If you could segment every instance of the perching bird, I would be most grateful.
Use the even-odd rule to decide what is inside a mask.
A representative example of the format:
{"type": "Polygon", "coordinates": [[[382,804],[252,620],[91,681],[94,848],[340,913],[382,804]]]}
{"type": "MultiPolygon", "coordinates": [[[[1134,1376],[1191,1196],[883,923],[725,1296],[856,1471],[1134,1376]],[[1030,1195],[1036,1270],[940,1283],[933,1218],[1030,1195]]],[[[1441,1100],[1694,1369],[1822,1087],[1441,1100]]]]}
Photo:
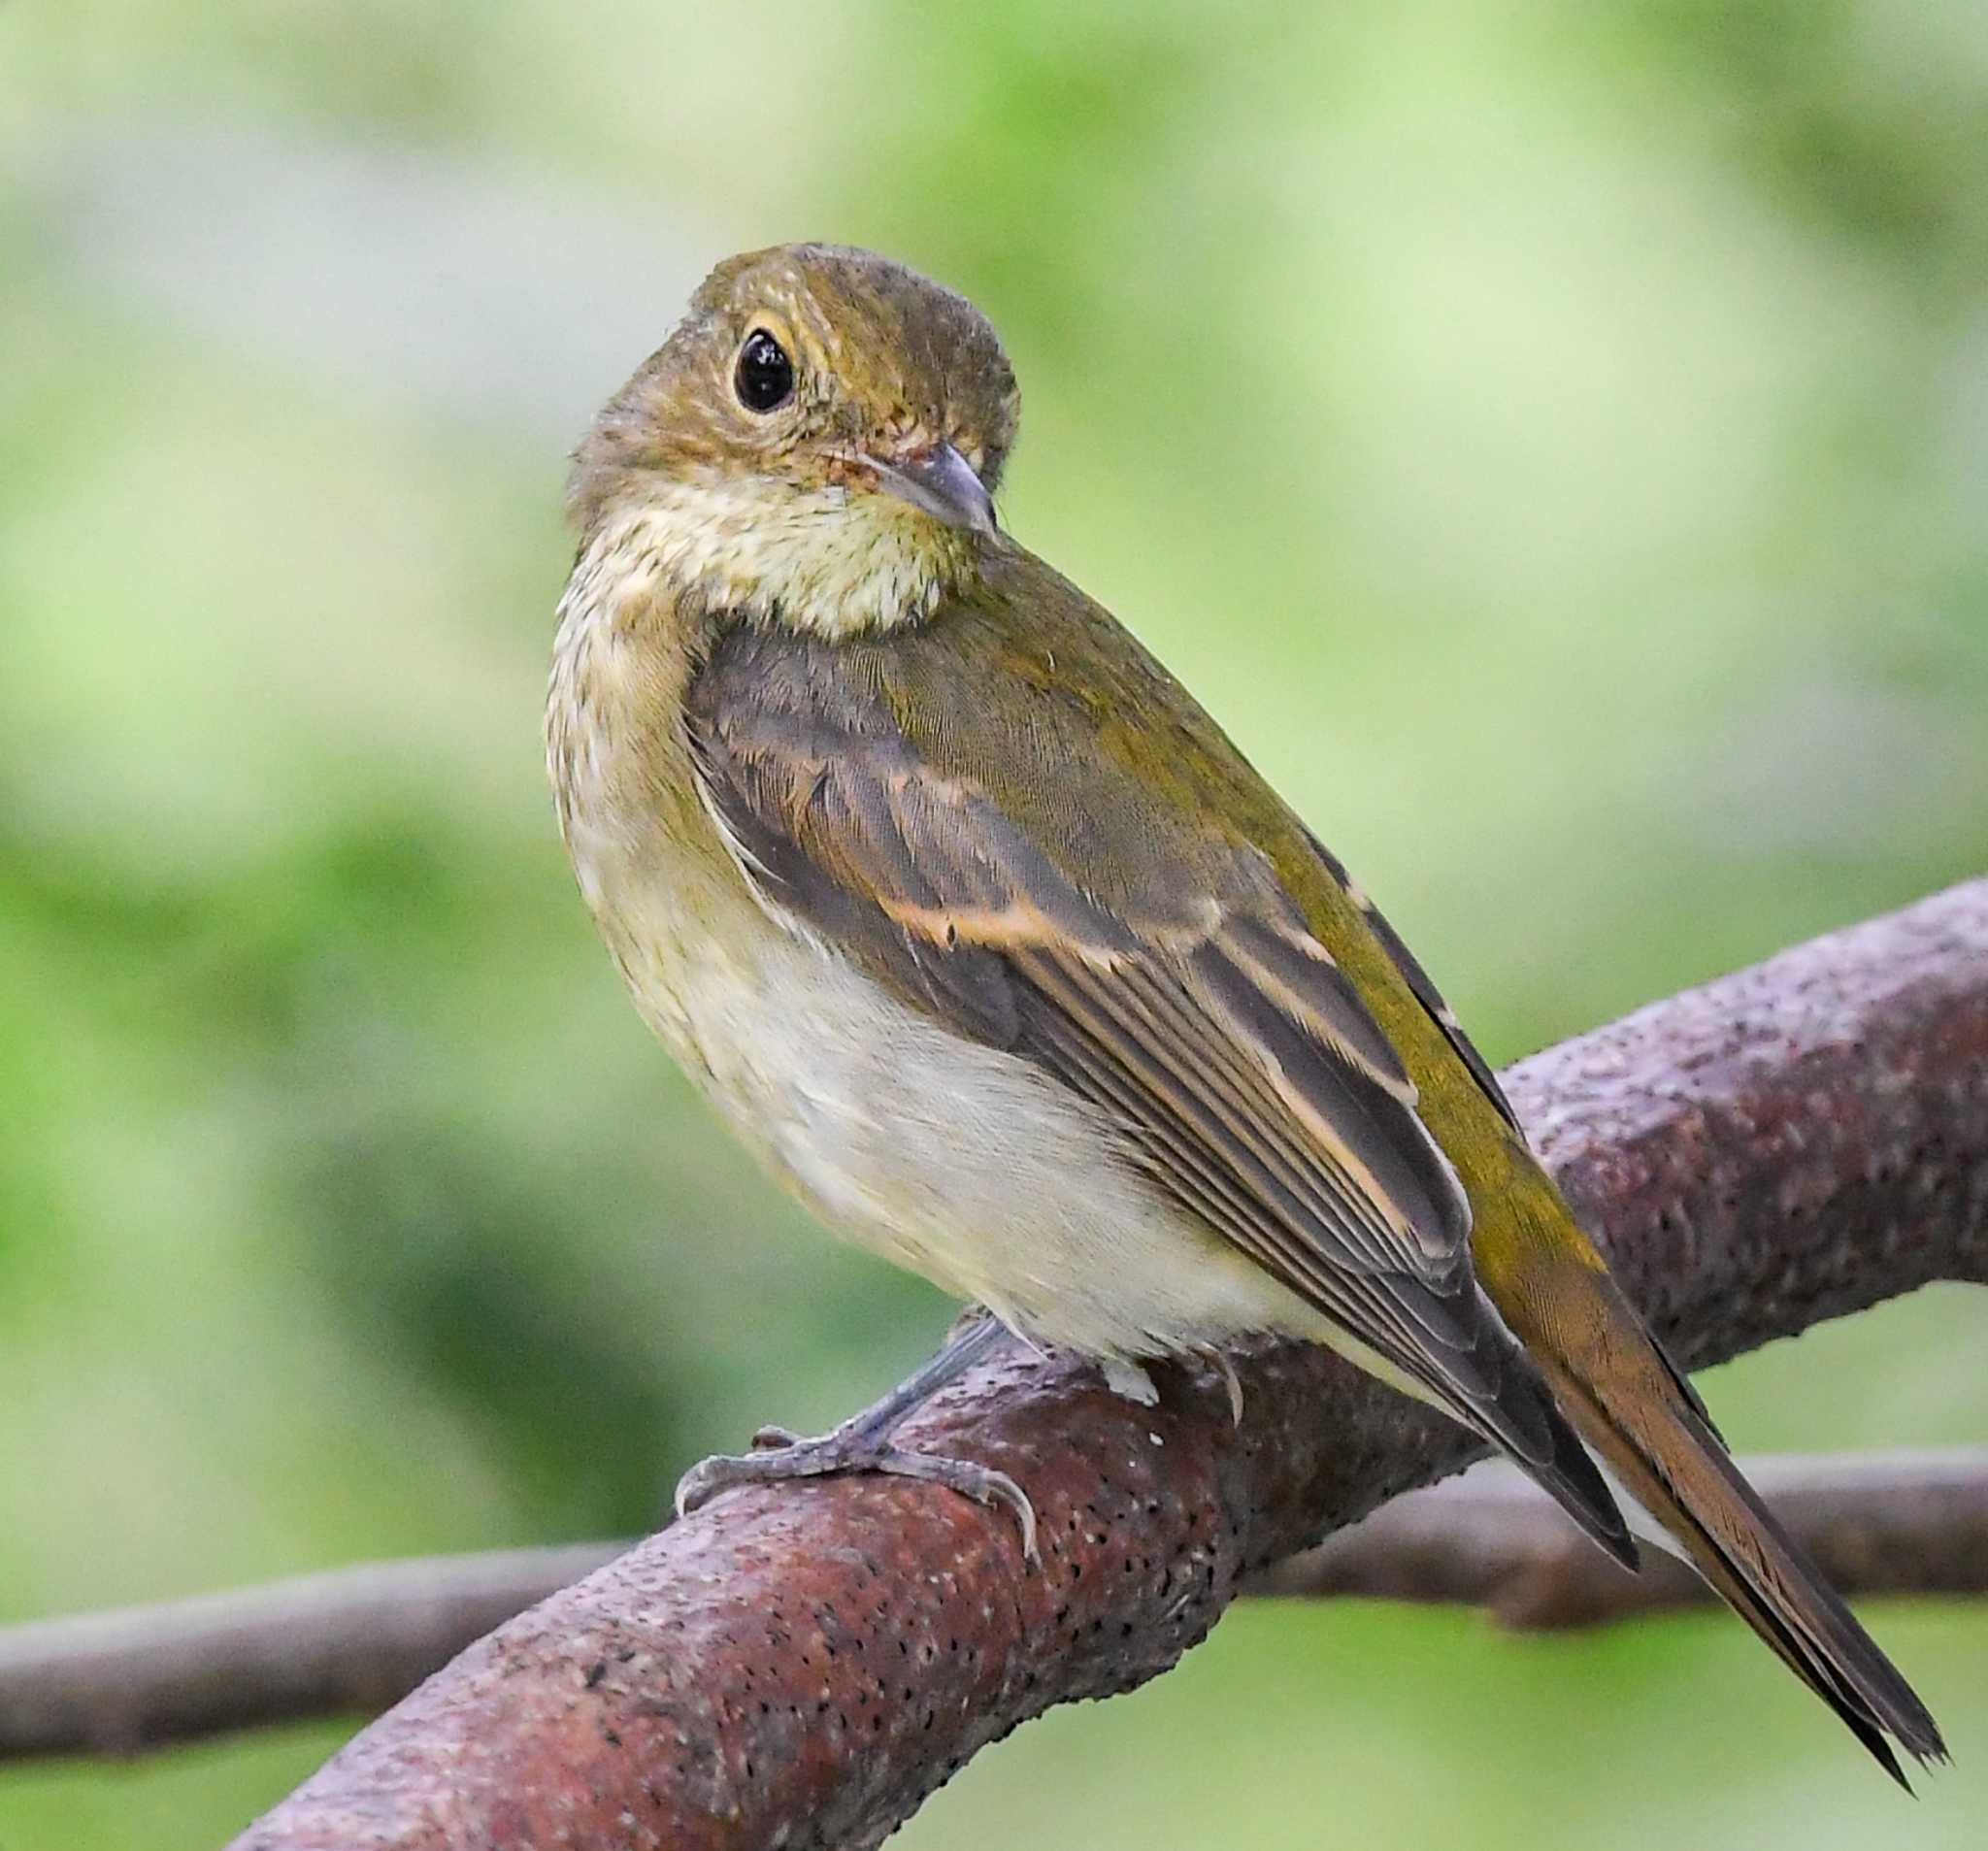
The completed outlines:
{"type": "MultiPolygon", "coordinates": [[[[547,712],[547,761],[578,882],[642,1011],[740,1136],[834,1228],[988,1308],[1028,1340],[1086,1353],[1136,1393],[1141,1364],[1269,1331],[1320,1340],[1495,1443],[1532,1474],[1600,1544],[1633,1567],[1637,1553],[1598,1462],[1897,1778],[1889,1736],[1922,1761],[1944,1753],[1927,1709],[1745,1483],[1689,1385],[1649,1336],[1536,1159],[1495,1079],[1417,963],[1345,872],[1189,696],[1107,611],[999,529],[991,498],[1016,433],[1017,386],[991,326],[963,297],[867,251],[805,244],[733,257],[706,281],[678,329],[603,412],[577,452],[570,490],[580,552],[562,604],[547,712]]],[[[828,1436],[698,1467],[679,1495],[688,1504],[731,1484],[856,1469],[909,1472],[1014,1508],[1032,1549],[1033,1516],[1022,1489],[990,1468],[894,1447],[896,1424],[999,1331],[972,1326],[897,1393],[828,1436]]]]}

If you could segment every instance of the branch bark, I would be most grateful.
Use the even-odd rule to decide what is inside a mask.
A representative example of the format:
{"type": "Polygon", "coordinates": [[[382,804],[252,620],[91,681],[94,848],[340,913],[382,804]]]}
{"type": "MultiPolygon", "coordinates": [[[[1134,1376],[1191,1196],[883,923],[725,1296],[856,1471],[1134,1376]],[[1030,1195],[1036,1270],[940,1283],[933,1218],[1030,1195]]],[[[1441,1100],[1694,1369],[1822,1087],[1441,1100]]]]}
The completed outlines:
{"type": "MultiPolygon", "coordinates": [[[[1133,1407],[1073,1361],[1010,1355],[979,1370],[921,1415],[906,1440],[985,1459],[1020,1476],[1042,1517],[1044,1570],[1024,1573],[1011,1522],[948,1494],[899,1480],[855,1479],[731,1494],[500,1628],[372,1726],[236,1842],[239,1851],[343,1847],[874,1846],[974,1752],[1056,1702],[1123,1692],[1167,1669],[1208,1631],[1248,1575],[1477,1455],[1467,1435],[1319,1351],[1268,1343],[1238,1356],[1246,1412],[1233,1431],[1222,1383],[1207,1371],[1171,1372],[1158,1407],[1133,1407]]],[[[1988,880],[1794,950],[1523,1062],[1507,1076],[1513,1102],[1629,1289],[1687,1366],[1703,1365],[1938,1278],[1988,1279],[1988,880]]]]}

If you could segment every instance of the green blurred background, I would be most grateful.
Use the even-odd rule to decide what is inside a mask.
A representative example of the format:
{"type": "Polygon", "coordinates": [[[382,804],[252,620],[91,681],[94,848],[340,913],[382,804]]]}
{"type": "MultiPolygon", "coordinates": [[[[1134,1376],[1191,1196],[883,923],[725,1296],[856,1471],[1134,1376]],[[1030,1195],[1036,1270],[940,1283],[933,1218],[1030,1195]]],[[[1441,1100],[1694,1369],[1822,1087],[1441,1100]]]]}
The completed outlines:
{"type": "MultiPolygon", "coordinates": [[[[720,254],[795,235],[877,245],[970,291],[1011,343],[1026,406],[1005,518],[1133,622],[1379,894],[1496,1059],[1988,867],[1988,11],[1972,0],[1229,6],[560,4],[558,0],[17,0],[0,13],[0,1619],[160,1597],[366,1558],[634,1531],[686,1462],[771,1418],[825,1425],[928,1352],[948,1312],[934,1295],[823,1240],[730,1148],[638,1026],[570,888],[541,778],[537,713],[568,540],[559,511],[563,452],[720,254]]],[[[1241,1609],[1176,1673],[1128,1701],[1058,1713],[975,1762],[904,1836],[913,1848],[1412,1845],[1978,1846],[1988,1809],[1988,1608],[1896,1603],[1871,1617],[1945,1723],[1958,1764],[1907,1805],[1739,1626],[1710,1615],[1555,1640],[1507,1638],[1474,1616],[1342,1605],[1241,1609]]],[[[1988,1437],[1983,1303],[1940,1289],[1744,1361],[1708,1390],[1743,1448],[1871,1446],[1988,1437]]],[[[324,1725],[120,1765],[37,1767],[0,1774],[4,1851],[212,1847],[317,1764],[345,1731],[324,1725]]]]}

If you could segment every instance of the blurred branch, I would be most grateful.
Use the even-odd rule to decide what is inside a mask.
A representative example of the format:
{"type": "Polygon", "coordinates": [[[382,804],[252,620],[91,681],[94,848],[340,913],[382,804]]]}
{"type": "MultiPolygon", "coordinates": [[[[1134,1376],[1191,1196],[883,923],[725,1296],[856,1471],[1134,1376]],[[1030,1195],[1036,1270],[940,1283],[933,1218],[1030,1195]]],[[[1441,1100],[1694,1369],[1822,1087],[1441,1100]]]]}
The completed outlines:
{"type": "MultiPolygon", "coordinates": [[[[1515,1470],[1493,1462],[1455,1481],[1408,1493],[1345,1530],[1254,1576],[1241,1592],[1263,1597],[1341,1597],[1478,1605],[1508,1627],[1525,1630],[1593,1626],[1676,1606],[1716,1603],[1708,1586],[1679,1559],[1646,1546],[1641,1572],[1633,1575],[1572,1530],[1559,1508],[1515,1470]]],[[[1868,1455],[1755,1456],[1745,1460],[1746,1472],[1835,1586],[1849,1597],[1988,1594],[1988,1447],[1868,1455]]]]}
{"type": "MultiPolygon", "coordinates": [[[[1311,1347],[1271,1342],[1237,1353],[1246,1410],[1238,1428],[1212,1371],[1167,1372],[1161,1405],[1135,1407],[1072,1360],[1009,1354],[974,1373],[906,1429],[907,1442],[989,1460],[1023,1478],[1042,1520],[1044,1568],[1024,1572],[1011,1521],[944,1492],[900,1479],[856,1478],[731,1493],[501,1627],[359,1735],[238,1841],[242,1851],[412,1847],[875,1845],[973,1753],[1056,1702],[1124,1691],[1166,1669],[1209,1629],[1247,1575],[1475,1457],[1476,1443],[1441,1418],[1311,1347]]],[[[1629,1289],[1688,1366],[1703,1365],[1938,1278],[1988,1278],[1988,882],[1975,882],[1644,1010],[1518,1066],[1507,1078],[1515,1105],[1629,1289]]]]}
{"type": "MultiPolygon", "coordinates": [[[[626,1541],[379,1563],[199,1599],[0,1629],[0,1758],[129,1751],[277,1721],[385,1708],[486,1632],[633,1547],[626,1541]]],[[[1249,1578],[1242,1596],[1346,1597],[1480,1605],[1516,1628],[1581,1627],[1713,1599],[1706,1585],[1673,1557],[1649,1551],[1642,1574],[1631,1575],[1574,1532],[1555,1504],[1514,1470],[1490,1462],[1457,1481],[1407,1494],[1323,1542],[1249,1578]]],[[[1753,1457],[1746,1471],[1839,1588],[1849,1595],[1988,1594],[1988,1448],[1867,1456],[1753,1457]]]]}
{"type": "Polygon", "coordinates": [[[130,1752],[227,1731],[329,1714],[377,1711],[399,1700],[467,1644],[527,1606],[588,1573],[629,1545],[573,1545],[368,1565],[153,1605],[123,1608],[0,1629],[0,1758],[130,1752]]]}

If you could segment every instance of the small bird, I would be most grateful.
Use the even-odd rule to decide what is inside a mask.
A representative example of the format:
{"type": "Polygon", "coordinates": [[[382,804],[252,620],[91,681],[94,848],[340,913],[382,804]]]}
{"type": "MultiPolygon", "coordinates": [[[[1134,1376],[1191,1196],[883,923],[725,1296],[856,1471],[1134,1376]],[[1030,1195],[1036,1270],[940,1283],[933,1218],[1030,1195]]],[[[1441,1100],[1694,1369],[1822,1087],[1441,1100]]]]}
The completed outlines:
{"type": "Polygon", "coordinates": [[[1000,529],[992,500],[1017,431],[1017,383],[992,327],[964,297],[882,257],[851,248],[795,244],[730,258],[698,288],[685,319],[603,411],[576,452],[569,496],[580,547],[560,611],[547,718],[547,764],[577,881],[640,1010],[744,1141],[834,1229],[987,1308],[905,1385],[830,1434],[704,1462],[679,1488],[682,1509],[733,1485],[857,1470],[907,1473],[1012,1509],[1033,1556],[1033,1509],[1008,1474],[893,1444],[902,1418],[1008,1330],[1094,1358],[1120,1392],[1151,1398],[1143,1365],[1267,1332],[1321,1341],[1502,1448],[1619,1561],[1638,1560],[1611,1480],[1903,1784],[1890,1737],[1923,1762],[1945,1754],[1930,1713],[1741,1476],[1692,1387],[1652,1339],[1533,1153],[1499,1084],[1416,960],[1356,883],[1185,691],[1110,614],[1000,529]]]}

